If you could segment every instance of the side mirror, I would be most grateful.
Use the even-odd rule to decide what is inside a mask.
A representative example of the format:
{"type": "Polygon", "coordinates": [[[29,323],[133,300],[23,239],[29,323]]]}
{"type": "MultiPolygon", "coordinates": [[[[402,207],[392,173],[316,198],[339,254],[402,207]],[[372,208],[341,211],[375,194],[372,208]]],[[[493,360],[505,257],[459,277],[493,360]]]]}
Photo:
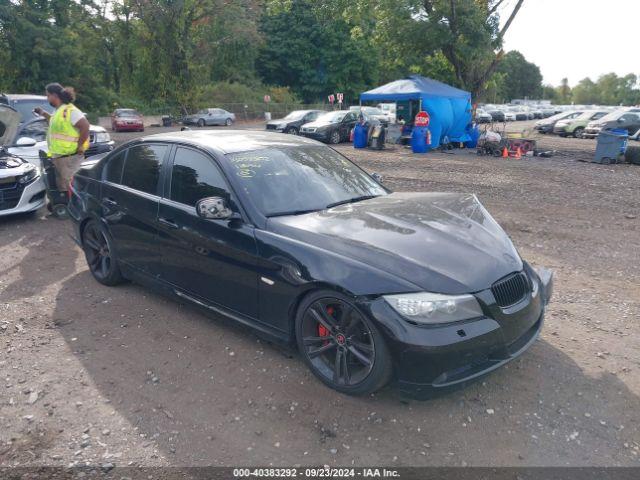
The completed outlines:
{"type": "Polygon", "coordinates": [[[371,174],[371,177],[378,183],[382,184],[383,180],[382,174],[381,176],[380,174],[375,172],[371,174]]]}
{"type": "Polygon", "coordinates": [[[210,112],[207,114],[210,116],[212,116],[212,113],[210,112]]]}
{"type": "Polygon", "coordinates": [[[16,145],[18,147],[32,147],[36,145],[36,140],[32,138],[28,137],[22,137],[17,140],[16,145]]]}
{"type": "Polygon", "coordinates": [[[620,118],[618,119],[617,120],[618,123],[623,123],[624,121],[624,119],[620,118]]]}
{"type": "Polygon", "coordinates": [[[196,203],[196,209],[197,213],[201,218],[210,219],[216,219],[220,220],[238,218],[238,216],[228,207],[225,199],[221,197],[208,197],[200,200],[196,203]]]}

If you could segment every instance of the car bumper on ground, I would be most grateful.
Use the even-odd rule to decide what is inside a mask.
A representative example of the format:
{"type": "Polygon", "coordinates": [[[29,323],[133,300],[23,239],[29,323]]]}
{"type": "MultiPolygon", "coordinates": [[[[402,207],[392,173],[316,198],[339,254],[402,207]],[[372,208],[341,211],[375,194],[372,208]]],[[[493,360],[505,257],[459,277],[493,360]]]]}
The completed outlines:
{"type": "Polygon", "coordinates": [[[0,190],[0,216],[32,212],[40,208],[45,205],[45,183],[40,175],[36,180],[27,185],[22,189],[0,190]]]}
{"type": "Polygon", "coordinates": [[[411,324],[403,319],[381,298],[369,303],[369,312],[381,327],[393,356],[397,388],[413,398],[428,398],[460,388],[495,370],[524,353],[535,342],[543,325],[545,307],[553,291],[553,275],[549,270],[540,269],[540,292],[534,297],[529,295],[518,304],[502,309],[491,302],[493,297],[489,289],[475,294],[486,312],[499,312],[495,315],[482,317],[468,321],[428,326],[411,324]]]}

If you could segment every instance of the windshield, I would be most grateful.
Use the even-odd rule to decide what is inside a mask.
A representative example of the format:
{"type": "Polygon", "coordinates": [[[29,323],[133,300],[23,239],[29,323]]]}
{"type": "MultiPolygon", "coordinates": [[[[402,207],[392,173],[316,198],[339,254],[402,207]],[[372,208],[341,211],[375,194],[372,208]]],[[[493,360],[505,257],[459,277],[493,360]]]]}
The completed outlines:
{"type": "Polygon", "coordinates": [[[602,122],[615,121],[627,112],[618,110],[607,114],[600,118],[601,123],[602,122]]]}
{"type": "Polygon", "coordinates": [[[347,112],[337,111],[335,112],[329,112],[318,117],[317,121],[321,122],[336,123],[341,122],[345,116],[347,112]]]}
{"type": "Polygon", "coordinates": [[[236,174],[240,187],[265,216],[272,216],[301,213],[326,209],[328,205],[357,198],[385,195],[387,191],[361,169],[344,157],[330,148],[323,146],[297,146],[272,148],[226,155],[236,174]]]}
{"type": "Polygon", "coordinates": [[[307,111],[293,111],[284,117],[284,119],[289,120],[297,120],[301,119],[306,115],[307,111]]]}
{"type": "Polygon", "coordinates": [[[38,116],[32,112],[37,106],[48,112],[53,113],[54,109],[48,102],[46,98],[42,100],[22,100],[13,102],[11,106],[19,112],[21,116],[21,123],[32,119],[38,116]]]}
{"type": "Polygon", "coordinates": [[[365,114],[372,115],[382,115],[385,113],[383,112],[377,108],[371,107],[363,107],[362,109],[365,114]]]}
{"type": "Polygon", "coordinates": [[[117,112],[117,116],[122,117],[136,117],[141,115],[136,111],[134,110],[125,110],[117,112]]]}

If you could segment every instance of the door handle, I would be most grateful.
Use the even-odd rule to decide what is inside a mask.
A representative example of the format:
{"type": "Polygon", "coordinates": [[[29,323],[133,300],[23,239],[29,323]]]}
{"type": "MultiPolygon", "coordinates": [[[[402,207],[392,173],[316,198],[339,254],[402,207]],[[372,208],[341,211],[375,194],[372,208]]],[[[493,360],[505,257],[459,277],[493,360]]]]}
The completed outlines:
{"type": "Polygon", "coordinates": [[[170,220],[160,217],[158,220],[159,223],[169,228],[174,229],[178,229],[180,228],[178,224],[171,220],[170,220]]]}
{"type": "Polygon", "coordinates": [[[103,198],[102,202],[103,204],[104,205],[112,207],[117,207],[118,203],[113,199],[109,197],[105,197],[107,198],[103,198]]]}

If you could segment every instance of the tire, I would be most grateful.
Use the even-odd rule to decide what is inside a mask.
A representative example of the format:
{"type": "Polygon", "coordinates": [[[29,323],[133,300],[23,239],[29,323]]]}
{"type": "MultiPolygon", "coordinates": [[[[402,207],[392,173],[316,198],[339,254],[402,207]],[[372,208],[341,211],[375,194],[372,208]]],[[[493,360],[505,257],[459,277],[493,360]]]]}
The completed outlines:
{"type": "Polygon", "coordinates": [[[51,212],[54,217],[61,220],[67,219],[69,215],[68,210],[66,204],[64,204],[58,203],[51,206],[51,212]]]}
{"type": "Polygon", "coordinates": [[[233,122],[234,121],[230,118],[227,118],[225,121],[225,126],[231,126],[233,122]]]}
{"type": "Polygon", "coordinates": [[[329,143],[334,144],[339,144],[341,140],[340,134],[338,130],[334,130],[331,134],[329,139],[329,143]]]}
{"type": "Polygon", "coordinates": [[[334,291],[322,290],[313,293],[304,298],[297,310],[295,324],[297,345],[305,362],[315,376],[326,385],[339,392],[354,396],[371,394],[385,386],[391,378],[393,371],[391,355],[384,339],[372,321],[354,305],[350,298],[334,291]]]}
{"type": "Polygon", "coordinates": [[[90,220],[84,227],[82,231],[82,245],[90,272],[97,281],[102,284],[108,286],[114,286],[124,282],[118,263],[117,257],[113,247],[113,243],[111,238],[105,227],[95,220],[90,220]]]}
{"type": "Polygon", "coordinates": [[[204,119],[199,119],[197,122],[197,126],[201,128],[205,126],[205,122],[204,119]]]}
{"type": "Polygon", "coordinates": [[[285,133],[293,135],[299,135],[299,133],[298,128],[294,127],[289,127],[285,132],[285,133]]]}
{"type": "Polygon", "coordinates": [[[576,138],[583,138],[584,128],[580,127],[578,127],[574,130],[573,135],[576,138]]]}

